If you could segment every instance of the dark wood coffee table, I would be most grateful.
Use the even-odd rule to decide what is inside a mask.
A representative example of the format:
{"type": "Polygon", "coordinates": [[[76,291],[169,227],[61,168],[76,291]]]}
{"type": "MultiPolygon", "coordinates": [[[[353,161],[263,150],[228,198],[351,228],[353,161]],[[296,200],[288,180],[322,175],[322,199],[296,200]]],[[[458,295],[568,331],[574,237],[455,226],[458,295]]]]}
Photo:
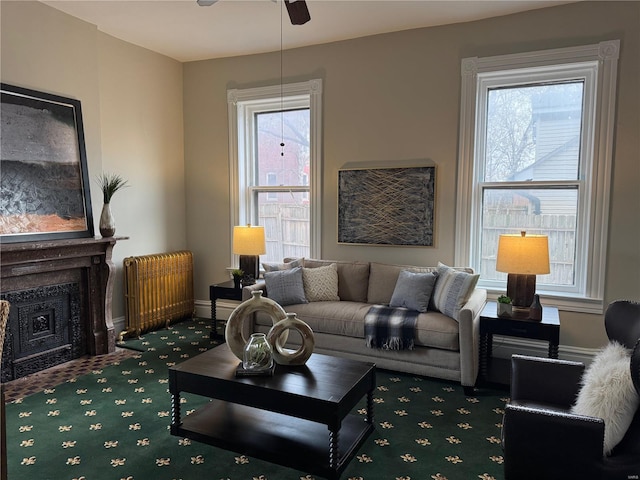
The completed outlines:
{"type": "Polygon", "coordinates": [[[172,400],[171,433],[222,448],[332,479],[338,479],[367,436],[373,431],[373,393],[375,386],[375,364],[328,356],[314,353],[304,366],[288,367],[278,365],[272,377],[235,377],[235,369],[240,362],[227,347],[223,344],[169,369],[169,389],[172,400]],[[183,391],[214,399],[191,414],[181,418],[180,407],[180,395],[183,391]],[[365,419],[350,413],[365,395],[367,412],[365,419]]]}

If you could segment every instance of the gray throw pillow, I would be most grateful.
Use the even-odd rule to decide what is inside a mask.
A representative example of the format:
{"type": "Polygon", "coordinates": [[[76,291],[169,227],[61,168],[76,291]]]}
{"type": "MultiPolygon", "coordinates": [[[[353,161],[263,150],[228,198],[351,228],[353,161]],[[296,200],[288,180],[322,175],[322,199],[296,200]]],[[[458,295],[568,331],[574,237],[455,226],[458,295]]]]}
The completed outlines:
{"type": "Polygon", "coordinates": [[[303,258],[298,258],[289,262],[285,261],[284,263],[277,263],[263,262],[262,264],[264,272],[268,272],[292,269],[296,267],[302,266],[303,258]]]}
{"type": "Polygon", "coordinates": [[[303,280],[302,267],[294,267],[296,268],[286,270],[267,272],[264,275],[266,289],[268,298],[273,300],[282,306],[294,304],[308,303],[305,296],[303,280]]]}
{"type": "Polygon", "coordinates": [[[426,312],[428,308],[431,296],[437,277],[434,273],[416,273],[405,270],[401,270],[396,285],[389,304],[392,307],[403,307],[420,312],[426,312]]]}

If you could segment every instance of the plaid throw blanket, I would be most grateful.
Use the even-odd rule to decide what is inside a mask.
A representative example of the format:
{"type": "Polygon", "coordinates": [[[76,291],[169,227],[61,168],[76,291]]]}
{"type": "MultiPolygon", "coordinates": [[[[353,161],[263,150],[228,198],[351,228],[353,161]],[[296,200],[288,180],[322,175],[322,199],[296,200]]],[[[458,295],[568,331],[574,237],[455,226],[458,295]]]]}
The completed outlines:
{"type": "Polygon", "coordinates": [[[375,305],[370,308],[365,316],[365,336],[367,347],[394,350],[413,349],[414,345],[416,323],[419,312],[401,308],[390,307],[381,305],[375,305]]]}

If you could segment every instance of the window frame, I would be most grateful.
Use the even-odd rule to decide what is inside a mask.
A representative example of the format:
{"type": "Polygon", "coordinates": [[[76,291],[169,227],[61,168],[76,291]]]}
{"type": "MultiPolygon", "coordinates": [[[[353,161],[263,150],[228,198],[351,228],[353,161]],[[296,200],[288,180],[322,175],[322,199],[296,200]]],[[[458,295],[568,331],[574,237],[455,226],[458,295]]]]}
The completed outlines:
{"type": "MultiPolygon", "coordinates": [[[[230,236],[229,241],[231,266],[238,262],[231,249],[233,226],[250,223],[256,215],[252,208],[253,203],[251,197],[256,189],[252,187],[253,166],[255,162],[254,114],[267,111],[309,108],[310,120],[310,164],[311,184],[307,187],[299,187],[304,190],[309,190],[310,204],[310,256],[320,258],[321,246],[320,224],[321,220],[322,155],[322,79],[313,79],[309,81],[243,89],[231,89],[227,91],[229,134],[229,161],[231,200],[230,207],[230,236]]],[[[263,187],[259,189],[265,191],[272,190],[277,191],[279,187],[263,187]]]]}
{"type": "MultiPolygon", "coordinates": [[[[479,267],[478,249],[482,192],[480,188],[484,164],[481,156],[484,143],[484,121],[480,117],[489,85],[495,85],[497,81],[502,85],[512,80],[514,85],[522,84],[523,75],[535,75],[537,79],[559,78],[570,73],[574,79],[579,71],[586,76],[593,75],[591,83],[593,90],[589,92],[586,81],[584,95],[593,97],[593,103],[585,102],[583,118],[591,118],[593,128],[582,136],[581,148],[586,156],[579,164],[589,171],[581,171],[577,182],[584,182],[580,191],[584,198],[578,200],[578,217],[576,255],[577,289],[572,291],[544,290],[542,285],[538,290],[543,299],[551,299],[560,309],[592,313],[603,313],[612,158],[614,134],[617,63],[619,55],[619,39],[591,45],[488,57],[470,57],[461,60],[461,93],[455,250],[455,262],[459,265],[469,265],[475,269],[479,267]],[[541,74],[536,73],[541,68],[546,72],[541,74]]],[[[485,281],[480,278],[479,286],[487,289],[489,298],[494,298],[505,290],[507,282],[485,281]]],[[[546,181],[537,184],[549,185],[555,183],[546,181]]],[[[501,187],[507,182],[498,182],[501,187]]],[[[561,181],[562,185],[572,183],[561,181]]]]}

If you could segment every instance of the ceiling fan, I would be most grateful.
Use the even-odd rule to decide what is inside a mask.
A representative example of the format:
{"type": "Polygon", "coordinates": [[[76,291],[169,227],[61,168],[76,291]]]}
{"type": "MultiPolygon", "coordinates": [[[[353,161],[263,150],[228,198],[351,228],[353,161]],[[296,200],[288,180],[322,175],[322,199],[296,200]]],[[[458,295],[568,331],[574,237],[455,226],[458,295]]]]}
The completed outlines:
{"type": "MultiPolygon", "coordinates": [[[[284,0],[290,20],[293,25],[301,25],[307,23],[310,19],[309,11],[305,0],[284,0]]],[[[198,5],[203,6],[211,6],[219,0],[196,0],[198,5]]],[[[271,0],[275,2],[277,0],[271,0]]]]}

